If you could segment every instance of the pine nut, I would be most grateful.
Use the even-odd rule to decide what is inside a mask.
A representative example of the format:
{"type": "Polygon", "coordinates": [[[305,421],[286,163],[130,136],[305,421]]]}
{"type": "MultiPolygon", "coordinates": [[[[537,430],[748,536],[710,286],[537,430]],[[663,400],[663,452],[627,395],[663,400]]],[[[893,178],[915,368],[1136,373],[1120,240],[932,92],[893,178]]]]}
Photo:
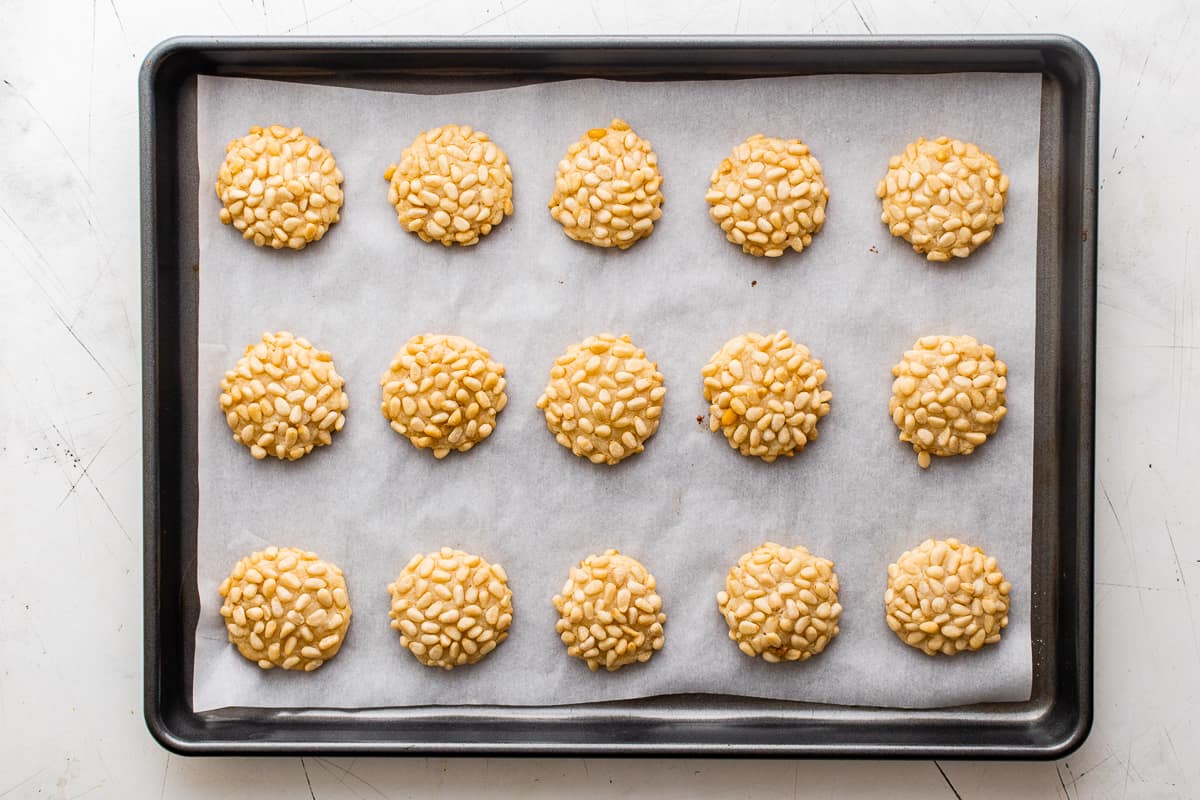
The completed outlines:
{"type": "Polygon", "coordinates": [[[916,252],[925,254],[929,261],[947,262],[954,258],[964,258],[992,238],[996,226],[1004,222],[1004,209],[1009,182],[992,156],[981,151],[977,145],[946,137],[929,140],[922,137],[906,146],[904,153],[891,157],[887,174],[878,183],[876,191],[882,206],[881,220],[888,226],[892,235],[906,239],[916,252]]]}
{"type": "Polygon", "coordinates": [[[569,346],[564,354],[558,357],[551,369],[549,381],[536,406],[544,411],[547,427],[561,445],[594,463],[614,464],[644,450],[645,442],[657,431],[666,389],[656,364],[648,360],[644,351],[634,346],[628,335],[601,334],[569,346]]]}
{"type": "Polygon", "coordinates": [[[476,663],[505,639],[512,620],[511,593],[504,570],[479,556],[445,547],[434,553],[415,555],[388,589],[391,596],[391,627],[399,632],[401,643],[423,664],[448,670],[460,665],[476,663]],[[426,599],[440,592],[444,597],[439,602],[430,602],[426,599]],[[487,584],[487,593],[477,592],[474,587],[487,584]]]}
{"type": "Polygon", "coordinates": [[[902,554],[888,569],[888,580],[884,598],[887,625],[904,643],[920,649],[928,655],[954,655],[965,650],[975,650],[999,641],[1002,629],[1007,626],[1011,584],[1005,580],[994,558],[987,556],[978,548],[952,538],[944,540],[928,539],[916,548],[902,554]],[[947,576],[940,586],[949,597],[937,596],[938,574],[947,576]],[[938,611],[938,600],[950,603],[949,612],[938,611]]]}
{"type": "Polygon", "coordinates": [[[227,372],[221,382],[220,406],[235,440],[249,448],[253,457],[260,460],[272,455],[279,459],[295,460],[332,441],[328,432],[341,429],[349,402],[343,389],[344,381],[334,370],[331,355],[314,347],[307,340],[285,332],[263,334],[260,341],[247,347],[234,369],[227,372]],[[291,405],[286,397],[295,398],[291,405]]]}
{"type": "Polygon", "coordinates": [[[640,562],[611,548],[602,555],[591,555],[571,570],[560,594],[554,596],[553,603],[560,616],[556,624],[556,631],[567,648],[568,655],[584,660],[593,673],[602,666],[610,672],[632,663],[645,663],[664,645],[663,626],[666,620],[661,598],[656,592],[656,581],[640,562]]]}
{"type": "Polygon", "coordinates": [[[892,370],[894,378],[888,412],[898,429],[900,441],[911,443],[921,468],[928,468],[932,456],[968,455],[995,433],[1006,413],[1007,365],[997,358],[993,347],[981,344],[971,336],[927,336],[917,341],[892,370]],[[987,395],[973,388],[976,382],[993,390],[987,395]],[[960,390],[965,387],[976,396],[960,390]]]}
{"type": "Polygon", "coordinates": [[[389,181],[388,200],[396,208],[398,221],[405,229],[415,233],[425,242],[439,242],[445,246],[472,246],[513,213],[511,172],[506,155],[482,132],[465,125],[448,125],[423,132],[402,152],[399,164],[389,164],[383,176],[389,181]]]}
{"type": "Polygon", "coordinates": [[[710,402],[710,430],[722,430],[731,447],[748,456],[756,456],[769,463],[781,456],[792,457],[818,436],[818,420],[828,414],[831,392],[822,389],[826,374],[821,360],[812,357],[807,347],[794,342],[784,330],[767,336],[751,332],[731,339],[712,357],[702,370],[704,398],[710,402]]]}
{"type": "Polygon", "coordinates": [[[717,594],[718,609],[729,627],[729,636],[747,656],[761,658],[771,663],[803,661],[821,652],[838,633],[838,622],[842,609],[838,601],[838,580],[831,561],[812,555],[803,547],[785,547],[768,541],[742,556],[727,576],[724,590],[717,594]],[[799,572],[807,587],[798,591],[794,579],[799,572]]]}
{"type": "Polygon", "coordinates": [[[219,217],[222,223],[232,225],[256,245],[299,250],[324,236],[330,226],[338,221],[344,195],[340,188],[343,178],[332,155],[316,138],[305,135],[301,129],[274,125],[267,128],[252,126],[248,135],[230,142],[215,185],[216,192],[223,205],[219,217]],[[312,162],[323,164],[319,172],[310,172],[305,168],[312,162]]]}
{"type": "Polygon", "coordinates": [[[651,143],[637,136],[625,121],[614,118],[608,128],[593,128],[571,145],[557,168],[554,193],[548,204],[552,218],[559,222],[569,238],[599,247],[615,247],[624,250],[652,233],[653,223],[661,217],[662,179],[651,143]],[[594,212],[585,214],[580,211],[584,206],[594,212]]]}
{"type": "Polygon", "coordinates": [[[346,598],[345,580],[338,566],[320,560],[315,553],[293,548],[279,548],[272,546],[240,560],[218,589],[224,601],[219,612],[225,621],[229,639],[244,657],[266,670],[276,667],[312,671],[336,655],[349,627],[351,612],[348,600],[340,606],[341,611],[330,614],[308,594],[293,594],[287,587],[295,589],[312,581],[319,582],[318,593],[346,598]],[[317,642],[318,646],[301,646],[297,655],[297,631],[305,642],[317,642]],[[305,617],[303,612],[308,605],[317,606],[305,617]],[[247,623],[253,621],[253,627],[247,630],[247,623]]]}
{"type": "Polygon", "coordinates": [[[488,351],[466,338],[454,335],[426,334],[412,337],[396,355],[381,379],[382,393],[381,411],[393,430],[407,438],[417,448],[432,450],[435,457],[441,460],[453,450],[466,452],[493,433],[497,416],[507,405],[505,367],[492,360],[488,351]]]}
{"type": "Polygon", "coordinates": [[[756,134],[737,146],[712,174],[710,190],[706,194],[711,218],[725,231],[727,240],[742,246],[743,252],[754,256],[779,257],[789,249],[799,252],[810,245],[813,237],[823,226],[829,192],[824,183],[820,164],[809,152],[808,147],[798,139],[787,140],[756,134]]]}

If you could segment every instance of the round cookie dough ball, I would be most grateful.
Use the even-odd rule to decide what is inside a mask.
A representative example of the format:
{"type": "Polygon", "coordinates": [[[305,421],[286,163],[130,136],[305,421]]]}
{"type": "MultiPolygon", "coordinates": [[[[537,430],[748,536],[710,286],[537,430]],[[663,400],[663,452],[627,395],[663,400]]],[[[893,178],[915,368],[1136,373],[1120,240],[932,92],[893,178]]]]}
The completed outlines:
{"type": "Polygon", "coordinates": [[[779,257],[789,248],[799,252],[810,245],[813,237],[823,226],[829,192],[824,182],[820,164],[800,139],[787,140],[756,134],[737,146],[712,174],[711,187],[706,195],[712,219],[725,231],[727,240],[741,246],[745,253],[756,256],[779,257]]]}
{"type": "Polygon", "coordinates": [[[232,225],[256,245],[299,250],[322,238],[330,226],[339,220],[339,212],[343,202],[343,177],[331,152],[316,138],[305,134],[301,128],[274,125],[267,128],[256,126],[250,128],[249,134],[230,142],[215,185],[216,193],[223,205],[219,215],[222,223],[232,225]]]}
{"type": "Polygon", "coordinates": [[[507,638],[513,611],[506,573],[499,564],[491,564],[480,556],[444,547],[436,552],[415,555],[388,589],[391,596],[391,627],[399,632],[401,642],[423,665],[448,669],[478,662],[507,638]]]}
{"type": "Polygon", "coordinates": [[[997,358],[993,346],[980,344],[973,336],[923,336],[891,371],[895,377],[888,409],[899,432],[899,441],[910,442],[922,468],[929,468],[931,455],[944,456],[967,455],[993,435],[1006,414],[1007,365],[997,358]]]}
{"type": "Polygon", "coordinates": [[[242,655],[264,669],[280,667],[286,670],[314,671],[335,656],[343,643],[352,615],[345,581],[340,569],[331,563],[320,560],[315,553],[295,548],[279,548],[272,546],[240,560],[218,589],[223,601],[220,612],[225,621],[228,637],[242,655]]]}
{"type": "Polygon", "coordinates": [[[992,238],[995,227],[1004,221],[1004,209],[1009,181],[994,158],[976,145],[942,136],[932,141],[923,137],[908,145],[903,153],[890,158],[888,173],[878,182],[876,193],[882,204],[882,219],[893,236],[902,237],[930,261],[947,262],[953,257],[964,258],[992,238]]]}
{"type": "Polygon", "coordinates": [[[838,580],[831,561],[811,554],[803,547],[788,548],[772,542],[767,542],[742,556],[726,577],[725,590],[717,594],[718,607],[729,628],[729,636],[748,657],[761,656],[766,662],[803,661],[822,652],[839,630],[838,622],[842,608],[838,601],[838,580]]]}
{"type": "Polygon", "coordinates": [[[563,226],[564,233],[572,239],[597,246],[626,249],[652,233],[654,221],[661,217],[662,180],[650,142],[641,138],[622,119],[613,119],[608,128],[594,128],[570,146],[556,173],[554,193],[549,203],[551,217],[563,226]]]}
{"type": "Polygon", "coordinates": [[[344,379],[336,372],[330,352],[316,349],[308,340],[285,332],[264,333],[260,342],[247,346],[234,369],[227,372],[221,382],[220,406],[235,440],[249,448],[254,458],[262,459],[270,455],[279,459],[296,460],[311,452],[312,448],[332,444],[332,434],[342,429],[349,400],[343,389],[344,379]]]}
{"type": "Polygon", "coordinates": [[[591,555],[572,570],[560,594],[554,596],[553,603],[560,616],[555,628],[570,655],[584,660],[593,672],[602,667],[611,672],[631,663],[648,661],[654,653],[663,647],[666,616],[662,611],[662,598],[655,592],[656,580],[639,561],[610,548],[602,555],[591,555]]]}
{"type": "Polygon", "coordinates": [[[413,337],[396,355],[381,379],[382,393],[381,411],[393,430],[409,439],[415,447],[432,449],[435,457],[441,459],[454,449],[464,453],[492,434],[498,413],[507,405],[505,367],[492,360],[488,351],[467,338],[453,335],[426,334],[413,337]]]}
{"type": "Polygon", "coordinates": [[[383,177],[390,182],[387,200],[396,208],[400,224],[426,242],[465,246],[474,245],[513,212],[512,193],[512,173],[505,153],[484,133],[465,125],[446,125],[422,133],[402,152],[400,163],[387,166],[383,177]]]}
{"type": "Polygon", "coordinates": [[[710,430],[722,431],[731,446],[745,456],[756,456],[769,463],[781,456],[792,457],[818,436],[818,420],[829,412],[831,393],[821,388],[827,376],[820,359],[814,358],[804,345],[796,343],[782,330],[768,336],[750,332],[731,339],[714,355],[702,370],[705,399],[710,402],[710,430]]]}
{"type": "Polygon", "coordinates": [[[944,540],[928,539],[915,549],[902,554],[896,563],[889,565],[885,604],[887,624],[904,643],[920,649],[928,655],[954,655],[965,650],[976,650],[1000,640],[1001,630],[1008,625],[1009,597],[1011,586],[997,566],[997,561],[978,548],[952,538],[944,540]]]}
{"type": "Polygon", "coordinates": [[[546,389],[537,402],[537,407],[544,410],[547,426],[562,446],[595,463],[614,464],[644,450],[644,443],[657,431],[666,390],[656,364],[648,359],[645,352],[631,343],[630,337],[602,334],[571,345],[554,363],[546,389]]]}

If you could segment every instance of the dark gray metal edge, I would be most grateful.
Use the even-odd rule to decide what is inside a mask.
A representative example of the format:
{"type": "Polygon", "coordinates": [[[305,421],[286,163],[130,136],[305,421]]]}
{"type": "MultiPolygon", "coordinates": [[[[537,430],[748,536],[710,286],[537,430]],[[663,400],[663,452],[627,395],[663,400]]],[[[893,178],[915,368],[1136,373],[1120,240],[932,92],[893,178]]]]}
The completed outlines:
{"type": "Polygon", "coordinates": [[[168,722],[164,713],[162,671],[158,648],[163,636],[161,611],[164,564],[161,559],[160,537],[162,533],[158,398],[161,381],[159,375],[159,266],[162,256],[159,244],[160,214],[158,183],[160,177],[156,154],[160,132],[154,123],[158,116],[156,89],[164,64],[173,52],[184,52],[191,48],[182,42],[165,42],[154,47],[144,61],[139,74],[139,142],[141,249],[143,451],[143,684],[143,716],[149,732],[161,746],[176,753],[194,752],[195,743],[178,734],[168,722]]]}
{"type": "Polygon", "coordinates": [[[1056,746],[1045,753],[1045,758],[1062,758],[1074,752],[1088,739],[1094,720],[1094,507],[1095,485],[1095,395],[1098,238],[1100,71],[1094,55],[1078,40],[1061,36],[1058,45],[1065,57],[1060,69],[1076,71],[1076,79],[1082,82],[1080,94],[1083,104],[1081,112],[1083,146],[1078,151],[1082,187],[1077,214],[1082,230],[1076,262],[1079,266],[1078,304],[1079,316],[1075,323],[1076,341],[1082,344],[1079,354],[1080,395],[1076,408],[1078,415],[1076,453],[1077,464],[1076,501],[1075,591],[1072,596],[1078,636],[1075,674],[1077,682],[1073,692],[1073,713],[1062,713],[1061,709],[1053,708],[1063,726],[1063,734],[1056,746]]]}
{"type": "Polygon", "coordinates": [[[139,74],[139,146],[141,282],[142,324],[143,487],[143,714],[148,730],[161,745],[176,752],[179,744],[165,724],[160,711],[159,693],[160,681],[157,653],[153,644],[159,641],[158,601],[160,581],[158,537],[160,529],[158,512],[159,502],[156,396],[157,378],[157,304],[155,295],[157,267],[155,171],[154,84],[159,63],[167,51],[176,46],[164,42],[153,48],[144,61],[139,74]]]}
{"type": "Polygon", "coordinates": [[[162,40],[146,54],[142,70],[157,67],[174,53],[238,49],[327,51],[334,50],[456,50],[495,49],[518,51],[534,47],[544,49],[602,49],[625,48],[657,49],[762,48],[802,48],[810,50],[859,48],[869,50],[881,50],[897,47],[909,50],[925,48],[1000,46],[1009,49],[1027,47],[1035,49],[1060,48],[1073,59],[1081,70],[1089,71],[1098,77],[1098,67],[1089,49],[1076,38],[1062,34],[1008,35],[1004,34],[852,35],[751,35],[645,36],[536,35],[519,37],[495,36],[177,36],[162,40]]]}
{"type": "Polygon", "coordinates": [[[300,754],[316,752],[351,752],[373,754],[448,754],[539,755],[577,753],[616,755],[687,755],[986,758],[1059,758],[1084,742],[1092,721],[1092,530],[1094,401],[1097,127],[1099,71],[1089,51],[1076,40],[1063,36],[1008,37],[1004,36],[860,37],[763,37],[644,38],[540,37],[518,41],[493,38],[344,38],[316,40],[302,37],[281,37],[269,39],[180,37],[162,42],[147,55],[140,76],[141,125],[143,346],[144,452],[144,550],[145,720],[152,735],[164,747],[179,754],[300,754]],[[295,49],[310,51],[416,49],[479,50],[518,49],[530,45],[537,47],[597,48],[632,47],[705,49],[745,46],[819,49],[862,48],[867,50],[960,47],[971,45],[1036,48],[1059,56],[1044,68],[1064,81],[1083,81],[1083,107],[1076,120],[1082,124],[1086,143],[1078,154],[1084,187],[1076,217],[1091,234],[1079,249],[1079,315],[1075,326],[1084,347],[1078,354],[1079,381],[1077,442],[1081,446],[1066,456],[1076,458],[1075,562],[1079,567],[1071,611],[1080,625],[1074,684],[1064,686],[1044,715],[1044,725],[1055,730],[1052,741],[1039,746],[999,747],[964,744],[947,747],[872,742],[853,746],[700,744],[574,744],[566,752],[552,743],[463,742],[408,746],[399,743],[335,742],[289,742],[195,739],[164,714],[161,667],[152,643],[161,641],[160,603],[164,569],[159,544],[163,509],[160,500],[158,428],[153,410],[161,379],[157,271],[163,254],[157,248],[160,212],[156,190],[155,88],[173,60],[204,50],[295,49]]]}

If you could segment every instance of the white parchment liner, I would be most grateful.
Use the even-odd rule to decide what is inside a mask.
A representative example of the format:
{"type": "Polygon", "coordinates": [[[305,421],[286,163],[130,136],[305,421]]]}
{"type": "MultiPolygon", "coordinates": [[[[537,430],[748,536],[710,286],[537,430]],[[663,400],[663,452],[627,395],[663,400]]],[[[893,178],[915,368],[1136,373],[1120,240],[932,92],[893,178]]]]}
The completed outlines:
{"type": "Polygon", "coordinates": [[[193,698],[197,711],[232,706],[378,707],[448,703],[563,704],[693,691],[845,704],[916,707],[1027,699],[1032,686],[1029,614],[1036,211],[1040,89],[1039,75],[947,74],[930,76],[832,76],[693,83],[565,82],[458,95],[418,95],[202,76],[199,80],[200,266],[198,623],[193,698]],[[341,654],[316,673],[261,672],[225,641],[216,587],[239,557],[273,543],[313,549],[345,570],[355,616],[341,654]],[[834,399],[816,440],[801,456],[770,465],[742,457],[697,419],[706,413],[698,370],[725,340],[744,331],[787,329],[825,362],[834,399]],[[256,248],[218,221],[213,182],[227,142],[256,124],[300,125],[332,150],[346,178],[343,216],[322,241],[299,253],[256,248]],[[1012,177],[1005,222],[993,240],[965,262],[933,266],[886,232],[873,191],[890,157],[918,136],[945,134],[980,143],[1012,177]],[[332,352],[351,399],[345,428],[329,446],[295,463],[256,462],[231,437],[217,403],[219,377],[264,330],[289,330],[332,352]],[[591,465],[554,443],[535,404],[554,358],[571,342],[602,331],[630,334],[660,366],[668,388],[662,425],[645,452],[614,468],[591,465]],[[509,402],[492,437],[478,448],[437,462],[392,432],[379,412],[379,378],[394,352],[412,335],[425,332],[462,333],[488,348],[508,368],[509,402]],[[1010,624],[1000,645],[954,659],[930,658],[902,644],[884,623],[882,598],[889,561],[930,535],[955,535],[996,555],[1013,585],[1010,624]],[[892,366],[919,335],[967,333],[993,345],[1009,366],[1008,415],[997,436],[969,458],[940,459],[923,472],[909,447],[898,442],[887,411],[892,366]],[[420,131],[447,122],[469,123],[489,133],[510,157],[516,213],[473,249],[443,249],[402,231],[387,200],[383,170],[420,131]],[[481,664],[449,672],[421,667],[388,627],[388,584],[412,554],[443,545],[477,552],[506,566],[514,595],[515,617],[509,639],[481,664]],[[714,598],[738,555],[767,539],[801,545],[834,561],[841,581],[841,633],[824,654],[803,664],[772,665],[746,658],[728,638],[714,598]],[[709,219],[704,196],[712,169],[746,136],[757,132],[804,139],[821,162],[831,194],[826,226],[806,252],[771,261],[744,256],[709,219]],[[618,115],[654,144],[665,181],[664,214],[651,237],[625,252],[603,251],[567,240],[546,210],[556,164],[572,140],[618,115]],[[647,664],[592,675],[556,638],[551,600],[573,563],[608,546],[632,554],[655,574],[668,616],[665,648],[647,664]]]}

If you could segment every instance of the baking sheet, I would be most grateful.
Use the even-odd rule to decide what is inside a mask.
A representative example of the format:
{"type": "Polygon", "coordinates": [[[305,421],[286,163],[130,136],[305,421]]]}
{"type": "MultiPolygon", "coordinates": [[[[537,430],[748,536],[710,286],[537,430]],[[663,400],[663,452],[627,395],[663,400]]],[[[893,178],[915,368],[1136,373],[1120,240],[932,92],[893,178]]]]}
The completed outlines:
{"type": "Polygon", "coordinates": [[[924,76],[834,76],[689,83],[566,82],[461,95],[409,95],[244,79],[199,77],[200,259],[198,622],[192,700],[197,711],[231,706],[370,707],[443,704],[560,704],[689,692],[707,692],[855,705],[923,707],[1028,699],[1032,676],[1029,618],[1036,202],[1040,75],[971,73],[924,76]],[[339,657],[315,673],[261,672],[226,643],[216,587],[239,556],[273,543],[311,548],[345,569],[356,614],[339,657]],[[747,330],[769,332],[783,326],[824,360],[834,398],[819,439],[797,458],[769,465],[741,457],[696,419],[706,413],[698,370],[727,338],[747,330]],[[889,157],[917,136],[942,132],[978,142],[997,157],[1012,180],[1005,220],[994,241],[959,266],[932,266],[886,233],[873,191],[889,157]],[[299,253],[255,249],[218,221],[212,182],[229,139],[273,121],[300,125],[332,149],[346,178],[342,219],[322,241],[299,253]],[[231,438],[217,405],[219,377],[263,330],[289,329],[333,353],[352,403],[336,442],[295,463],[255,462],[231,438]],[[645,452],[612,469],[591,465],[555,444],[534,404],[554,358],[571,342],[605,330],[630,334],[658,363],[668,386],[663,422],[645,452]],[[922,472],[886,412],[891,366],[916,338],[929,333],[968,333],[995,346],[1010,368],[1009,413],[997,437],[968,459],[939,460],[922,472]],[[951,660],[931,659],[899,642],[883,621],[882,596],[888,562],[929,535],[957,535],[995,554],[1014,585],[1009,627],[1000,646],[951,660]],[[383,170],[420,131],[453,120],[485,130],[507,151],[513,170],[516,213],[475,248],[445,250],[402,231],[387,200],[383,170]],[[391,432],[378,410],[380,373],[408,337],[429,331],[460,333],[479,342],[508,367],[509,402],[492,437],[479,447],[438,462],[391,432]],[[506,566],[516,613],[509,639],[482,663],[448,673],[419,666],[388,627],[386,586],[412,554],[446,545],[478,552],[506,566]],[[801,664],[771,665],[744,657],[729,640],[713,599],[737,556],[766,539],[804,546],[835,561],[842,587],[841,633],[821,656],[801,664]],[[711,170],[742,138],[759,131],[803,138],[822,162],[831,194],[826,226],[806,252],[770,261],[745,256],[709,221],[703,197],[711,170]],[[567,240],[545,210],[558,158],[582,132],[620,115],[654,143],[664,177],[664,215],[651,238],[623,253],[598,250],[567,240]],[[665,648],[646,664],[594,675],[557,640],[551,599],[576,561],[609,546],[640,558],[656,576],[668,616],[665,648]]]}

